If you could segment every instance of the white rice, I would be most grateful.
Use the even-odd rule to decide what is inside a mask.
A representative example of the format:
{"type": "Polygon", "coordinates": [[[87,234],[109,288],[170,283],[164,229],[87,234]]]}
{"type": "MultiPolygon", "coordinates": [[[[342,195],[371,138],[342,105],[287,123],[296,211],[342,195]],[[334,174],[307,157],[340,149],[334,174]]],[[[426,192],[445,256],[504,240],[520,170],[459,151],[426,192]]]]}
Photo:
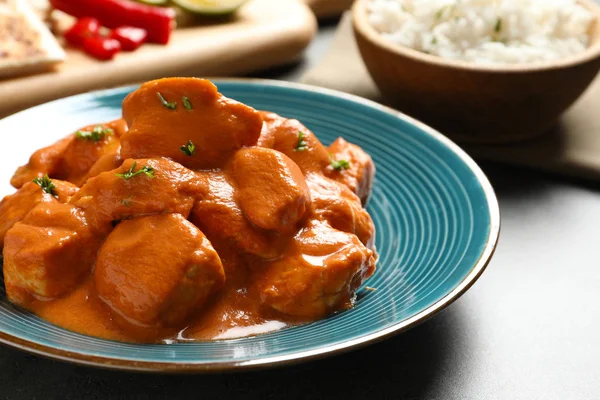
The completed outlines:
{"type": "Polygon", "coordinates": [[[554,60],[581,53],[587,48],[589,39],[588,33],[594,18],[592,14],[573,0],[370,0],[367,7],[370,22],[376,30],[391,42],[444,58],[483,64],[497,64],[530,63],[554,60]]]}

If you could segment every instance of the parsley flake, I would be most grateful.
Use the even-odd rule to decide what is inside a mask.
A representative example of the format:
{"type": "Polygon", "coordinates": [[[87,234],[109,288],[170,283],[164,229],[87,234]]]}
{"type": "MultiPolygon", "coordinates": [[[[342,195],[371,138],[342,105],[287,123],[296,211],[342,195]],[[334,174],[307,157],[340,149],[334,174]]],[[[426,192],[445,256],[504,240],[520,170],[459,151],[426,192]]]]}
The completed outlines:
{"type": "Polygon", "coordinates": [[[442,7],[436,12],[435,17],[438,20],[442,19],[445,16],[447,12],[449,12],[451,13],[453,7],[450,5],[446,5],[442,7]]]}
{"type": "Polygon", "coordinates": [[[185,96],[182,97],[182,98],[184,106],[187,110],[191,111],[193,108],[191,103],[187,97],[185,96]]]}
{"type": "Polygon", "coordinates": [[[113,130],[109,128],[104,128],[99,125],[94,127],[92,131],[85,131],[79,130],[75,133],[77,138],[83,140],[94,141],[92,142],[97,143],[102,140],[108,135],[113,135],[113,130]]]}
{"type": "Polygon", "coordinates": [[[125,206],[126,207],[131,207],[132,205],[132,195],[131,195],[126,198],[120,200],[121,204],[125,206]]]}
{"type": "Polygon", "coordinates": [[[56,187],[53,183],[52,181],[46,173],[44,176],[40,178],[40,177],[33,179],[33,181],[32,182],[41,187],[42,190],[46,193],[58,198],[58,196],[55,191],[56,187]]]}
{"type": "Polygon", "coordinates": [[[330,155],[330,160],[331,166],[334,170],[339,171],[347,169],[351,166],[350,165],[349,161],[343,159],[339,160],[335,160],[331,154],[330,155]]]}
{"type": "Polygon", "coordinates": [[[497,18],[497,20],[494,29],[495,32],[498,33],[501,31],[502,27],[502,20],[501,18],[497,18]]]}
{"type": "Polygon", "coordinates": [[[138,175],[143,174],[151,178],[155,177],[154,176],[154,168],[147,166],[142,167],[140,170],[136,171],[135,170],[137,163],[138,162],[134,161],[130,169],[126,173],[122,174],[115,174],[115,176],[120,177],[126,180],[128,180],[138,175]]]}
{"type": "Polygon", "coordinates": [[[169,102],[166,100],[165,99],[160,92],[157,92],[157,95],[162,104],[165,108],[173,110],[176,108],[177,104],[176,102],[169,102]]]}
{"type": "Polygon", "coordinates": [[[193,155],[195,151],[195,146],[191,140],[189,140],[187,144],[180,147],[180,150],[185,154],[188,156],[193,156],[193,155]]]}
{"type": "Polygon", "coordinates": [[[304,151],[308,148],[308,144],[304,139],[304,133],[301,131],[299,131],[298,134],[298,139],[297,144],[294,150],[295,151],[304,151]]]}

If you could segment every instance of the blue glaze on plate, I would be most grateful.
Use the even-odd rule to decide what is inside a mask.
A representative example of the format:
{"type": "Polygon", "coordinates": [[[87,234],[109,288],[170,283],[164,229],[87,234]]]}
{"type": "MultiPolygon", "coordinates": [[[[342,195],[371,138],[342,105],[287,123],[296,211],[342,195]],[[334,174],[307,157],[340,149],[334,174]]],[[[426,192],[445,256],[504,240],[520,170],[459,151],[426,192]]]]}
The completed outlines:
{"type": "MultiPolygon", "coordinates": [[[[223,94],[259,109],[273,111],[286,117],[299,119],[327,145],[340,136],[363,147],[373,157],[377,170],[372,196],[368,208],[377,228],[376,244],[380,255],[377,272],[366,284],[376,291],[360,290],[355,308],[320,321],[254,337],[213,342],[160,345],[127,344],[93,338],[59,328],[13,306],[6,300],[4,289],[0,289],[0,340],[16,347],[62,359],[88,364],[127,369],[164,370],[216,370],[276,364],[320,356],[372,342],[408,328],[435,314],[458,297],[477,279],[492,255],[499,234],[499,213],[496,199],[487,179],[471,159],[446,138],[427,127],[403,115],[371,102],[341,93],[286,83],[254,80],[214,80],[223,94]]],[[[0,132],[17,132],[25,127],[44,130],[44,144],[50,143],[82,125],[105,121],[120,117],[122,99],[135,88],[129,87],[71,97],[33,108],[0,121],[0,132]]],[[[7,160],[13,151],[22,151],[28,155],[41,146],[39,142],[15,143],[5,135],[0,135],[0,159],[7,160]],[[21,148],[30,143],[26,151],[21,148]]],[[[5,184],[17,165],[5,164],[0,195],[11,193],[5,184]]]]}

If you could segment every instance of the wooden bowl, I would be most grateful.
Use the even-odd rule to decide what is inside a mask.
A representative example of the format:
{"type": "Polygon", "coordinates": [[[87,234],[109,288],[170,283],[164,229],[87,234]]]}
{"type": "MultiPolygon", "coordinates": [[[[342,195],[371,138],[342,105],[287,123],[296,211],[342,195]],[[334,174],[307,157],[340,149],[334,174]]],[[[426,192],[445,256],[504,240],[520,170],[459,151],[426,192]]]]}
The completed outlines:
{"type": "Polygon", "coordinates": [[[550,129],[565,110],[575,102],[590,84],[600,68],[600,7],[592,0],[578,0],[580,4],[595,14],[596,19],[590,31],[590,45],[586,51],[575,56],[551,62],[527,64],[482,66],[467,62],[448,60],[388,42],[372,27],[368,20],[365,0],[357,0],[353,7],[353,24],[357,43],[366,66],[387,102],[404,112],[432,125],[457,141],[468,143],[508,143],[534,137],[550,129]]]}

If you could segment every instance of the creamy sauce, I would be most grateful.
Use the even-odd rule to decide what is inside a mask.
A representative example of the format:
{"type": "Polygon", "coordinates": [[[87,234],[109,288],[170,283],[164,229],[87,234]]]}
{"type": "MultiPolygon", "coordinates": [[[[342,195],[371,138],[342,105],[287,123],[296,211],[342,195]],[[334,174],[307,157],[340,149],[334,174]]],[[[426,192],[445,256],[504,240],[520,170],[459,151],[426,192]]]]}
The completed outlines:
{"type": "Polygon", "coordinates": [[[298,324],[299,322],[287,321],[262,314],[256,306],[256,302],[251,300],[243,288],[226,287],[213,304],[209,305],[190,325],[180,330],[154,329],[138,332],[124,331],[114,320],[110,309],[98,298],[94,288],[93,279],[90,277],[74,291],[66,297],[49,302],[45,301],[34,301],[29,305],[29,309],[43,319],[69,330],[80,333],[105,339],[127,342],[158,342],[169,343],[229,339],[256,335],[278,330],[284,327],[298,324]]]}
{"type": "Polygon", "coordinates": [[[231,328],[223,333],[214,337],[213,339],[218,340],[238,338],[253,336],[278,330],[282,328],[287,326],[287,324],[281,321],[272,320],[261,324],[250,326],[239,326],[231,328]]]}

